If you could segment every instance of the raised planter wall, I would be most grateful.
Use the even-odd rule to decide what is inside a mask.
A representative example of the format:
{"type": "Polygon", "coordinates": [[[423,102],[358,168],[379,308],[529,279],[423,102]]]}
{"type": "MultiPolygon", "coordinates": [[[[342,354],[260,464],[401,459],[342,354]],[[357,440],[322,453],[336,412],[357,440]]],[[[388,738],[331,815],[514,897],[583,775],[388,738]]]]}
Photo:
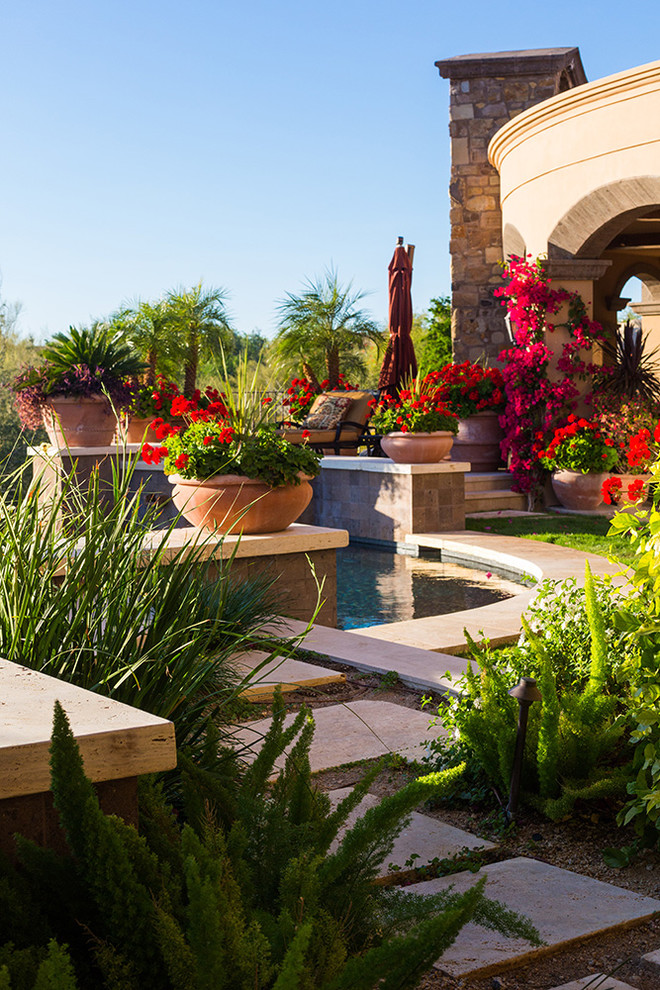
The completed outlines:
{"type": "Polygon", "coordinates": [[[346,529],[352,538],[377,543],[405,543],[407,535],[413,533],[430,533],[465,529],[465,492],[464,475],[469,470],[470,464],[450,461],[434,464],[396,464],[387,458],[359,458],[327,457],[322,460],[321,473],[312,483],[314,496],[301,521],[346,529]]]}
{"type": "Polygon", "coordinates": [[[137,824],[137,776],[170,769],[176,766],[175,728],[171,722],[11,662],[0,660],[0,695],[2,699],[2,718],[0,722],[0,851],[12,857],[15,849],[14,834],[19,833],[43,846],[64,849],[64,842],[50,791],[49,750],[55,700],[59,701],[66,712],[83,757],[86,774],[95,785],[102,808],[107,813],[117,814],[129,823],[137,824]]]}
{"type": "MultiPolygon", "coordinates": [[[[318,624],[335,627],[337,619],[336,602],[337,587],[336,566],[336,548],[348,545],[348,533],[344,530],[295,523],[280,533],[239,536],[225,536],[222,542],[205,541],[201,554],[225,560],[235,552],[231,575],[239,577],[253,573],[264,573],[277,577],[277,592],[281,597],[283,614],[306,622],[311,619],[317,604],[318,594],[317,581],[324,581],[322,606],[315,620],[318,624]]],[[[183,546],[193,546],[197,540],[205,538],[195,528],[173,530],[169,542],[173,555],[183,546]]],[[[216,572],[211,567],[210,573],[213,578],[216,572]]]]}
{"type": "MultiPolygon", "coordinates": [[[[174,552],[187,544],[193,545],[199,539],[206,542],[204,553],[226,559],[236,550],[231,573],[239,578],[255,572],[271,575],[278,579],[277,589],[281,597],[283,614],[308,622],[317,606],[318,592],[316,580],[324,580],[323,603],[316,619],[319,624],[336,627],[336,549],[348,543],[348,533],[320,526],[294,524],[281,532],[251,536],[227,536],[220,542],[208,541],[208,537],[181,519],[172,533],[169,544],[174,552]]],[[[124,447],[72,448],[59,450],[51,446],[28,448],[33,464],[33,476],[41,478],[40,496],[44,498],[58,491],[62,477],[74,471],[79,484],[86,485],[93,469],[98,463],[100,480],[110,494],[113,463],[120,467],[128,456],[135,456],[140,444],[128,444],[124,447]]],[[[139,460],[135,465],[131,488],[136,491],[141,485],[146,499],[158,502],[163,508],[160,525],[165,529],[177,514],[171,498],[172,487],[164,474],[162,465],[149,465],[139,460]]],[[[216,572],[212,569],[210,573],[213,578],[216,572]]]]}

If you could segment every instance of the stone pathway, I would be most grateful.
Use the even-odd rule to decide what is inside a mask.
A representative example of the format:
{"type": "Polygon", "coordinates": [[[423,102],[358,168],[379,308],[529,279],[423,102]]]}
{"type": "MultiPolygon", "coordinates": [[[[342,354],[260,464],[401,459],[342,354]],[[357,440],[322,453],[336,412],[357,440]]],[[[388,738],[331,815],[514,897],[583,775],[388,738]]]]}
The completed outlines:
{"type": "MultiPolygon", "coordinates": [[[[373,759],[394,752],[412,760],[423,757],[428,739],[443,733],[441,726],[429,727],[430,719],[429,714],[384,701],[361,700],[314,709],[316,728],[310,752],[310,763],[312,772],[328,769],[363,760],[373,759]]],[[[234,740],[246,749],[240,754],[247,759],[256,757],[271,720],[267,718],[243,724],[234,733],[234,740]]],[[[289,713],[285,719],[285,727],[292,723],[296,713],[289,713]]],[[[277,765],[283,766],[284,756],[277,765]]]]}
{"type": "Polygon", "coordinates": [[[275,688],[279,686],[283,693],[294,691],[302,687],[318,687],[333,683],[342,684],[347,680],[344,673],[294,659],[278,657],[271,660],[266,652],[253,651],[240,657],[235,663],[236,668],[242,678],[250,678],[249,683],[240,694],[247,700],[258,703],[272,700],[275,688]]]}
{"type": "MultiPolygon", "coordinates": [[[[468,850],[492,850],[497,848],[494,843],[480,839],[473,835],[439,820],[414,811],[409,825],[405,827],[395,841],[392,851],[381,865],[379,876],[386,876],[401,870],[417,869],[438,860],[453,857],[468,850]],[[413,863],[406,865],[411,857],[415,857],[413,863]]],[[[381,798],[372,794],[367,794],[347,820],[346,826],[340,831],[338,838],[331,847],[331,852],[337,847],[343,835],[367,810],[378,806],[381,798]]],[[[327,792],[334,808],[352,791],[351,786],[327,792]]]]}
{"type": "Polygon", "coordinates": [[[479,877],[486,876],[486,895],[531,919],[545,944],[538,949],[521,939],[509,938],[471,922],[462,929],[454,943],[435,964],[436,968],[454,977],[483,976],[503,971],[516,964],[583,940],[591,936],[626,927],[647,920],[660,910],[660,901],[525,857],[520,857],[484,867],[478,874],[466,872],[419,883],[407,889],[419,894],[434,894],[453,886],[457,893],[469,889],[479,877]]]}
{"type": "MultiPolygon", "coordinates": [[[[453,887],[460,891],[473,885],[480,876],[486,876],[488,896],[529,917],[545,942],[540,949],[472,923],[464,928],[453,945],[435,965],[438,970],[455,978],[488,976],[594,936],[641,923],[660,910],[660,901],[523,856],[485,866],[478,874],[467,872],[413,884],[405,889],[423,895],[453,887]]],[[[318,625],[311,628],[303,643],[305,648],[362,671],[381,674],[396,671],[404,685],[422,691],[452,691],[466,664],[451,653],[465,646],[463,627],[478,636],[481,631],[496,644],[517,638],[521,615],[535,592],[527,590],[509,600],[469,612],[346,632],[318,625]]],[[[315,708],[316,731],[309,759],[314,772],[393,753],[412,759],[424,754],[426,741],[443,730],[437,725],[430,729],[428,714],[389,702],[364,700],[315,708]]],[[[497,570],[524,571],[539,579],[574,576],[581,582],[587,557],[595,574],[617,572],[605,559],[549,544],[533,544],[516,538],[464,533],[409,537],[421,546],[432,546],[464,558],[471,549],[474,559],[495,564],[497,570]]],[[[412,856],[416,867],[480,846],[491,851],[494,845],[421,813],[414,813],[410,825],[401,833],[380,874],[386,876],[392,864],[405,869],[412,856]]],[[[262,680],[269,691],[278,680],[286,686],[309,686],[337,674],[318,666],[289,661],[265,670],[262,680]]],[[[590,974],[554,990],[636,990],[625,983],[602,974],[590,974]]],[[[239,727],[236,736],[253,755],[257,752],[270,720],[266,718],[239,727]]],[[[286,619],[286,628],[278,627],[281,635],[301,635],[306,624],[286,619]]],[[[353,815],[353,820],[380,801],[369,793],[353,815]]],[[[657,966],[660,984],[660,952],[649,954],[645,966],[657,966]]],[[[348,792],[349,788],[329,792],[334,805],[348,792]]],[[[288,725],[295,716],[291,714],[285,720],[288,725]]]]}

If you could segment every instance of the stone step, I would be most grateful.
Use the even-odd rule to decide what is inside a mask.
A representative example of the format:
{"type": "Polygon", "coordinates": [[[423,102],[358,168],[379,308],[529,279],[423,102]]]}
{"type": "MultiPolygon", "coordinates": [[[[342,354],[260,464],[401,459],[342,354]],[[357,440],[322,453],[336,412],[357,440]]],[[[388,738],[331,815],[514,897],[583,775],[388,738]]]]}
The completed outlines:
{"type": "Polygon", "coordinates": [[[457,894],[471,888],[479,878],[486,876],[485,895],[528,917],[536,928],[544,944],[537,948],[521,938],[510,938],[471,922],[461,930],[453,944],[435,964],[436,968],[453,977],[482,977],[501,972],[539,956],[583,942],[593,936],[611,932],[645,922],[660,910],[660,901],[634,892],[525,857],[524,856],[486,866],[476,874],[465,872],[412,885],[405,890],[419,894],[435,894],[453,886],[457,894]]]}
{"type": "MultiPolygon", "coordinates": [[[[365,759],[376,758],[394,752],[411,760],[419,759],[425,754],[427,741],[445,733],[440,725],[431,726],[429,714],[389,702],[362,700],[315,709],[313,713],[316,728],[310,751],[310,762],[312,773],[365,759]]],[[[268,717],[256,721],[243,724],[235,728],[232,738],[242,757],[249,761],[255,759],[272,719],[268,717]]],[[[296,713],[289,713],[285,719],[285,726],[291,725],[296,713]]],[[[277,770],[282,768],[286,753],[276,763],[277,770]]]]}
{"type": "Polygon", "coordinates": [[[509,471],[497,471],[495,472],[469,472],[464,475],[466,494],[473,491],[490,490],[510,490],[513,482],[513,477],[509,471]]]}
{"type": "Polygon", "coordinates": [[[605,974],[591,974],[554,988],[552,990],[637,990],[639,989],[605,974]]]}
{"type": "Polygon", "coordinates": [[[240,657],[235,663],[236,670],[243,679],[250,677],[250,682],[241,692],[242,697],[249,701],[257,703],[271,700],[278,685],[284,694],[301,688],[318,687],[334,683],[345,683],[346,675],[342,672],[290,658],[276,657],[271,659],[269,653],[254,651],[240,657]]]}
{"type": "MultiPolygon", "coordinates": [[[[467,849],[471,850],[482,849],[487,851],[497,848],[492,842],[484,840],[435,818],[413,811],[410,824],[406,826],[395,840],[393,848],[381,865],[378,876],[384,877],[431,864],[435,860],[440,860],[455,856],[467,849]],[[408,863],[414,857],[412,864],[408,863]]],[[[335,850],[347,830],[370,809],[378,806],[381,800],[378,796],[368,793],[349,816],[345,825],[330,848],[331,852],[335,850]]],[[[328,794],[334,809],[352,790],[351,786],[330,791],[328,794]]]]}
{"type": "Polygon", "coordinates": [[[465,491],[465,508],[466,514],[481,512],[507,509],[524,510],[527,505],[527,496],[523,494],[500,489],[465,491]]]}

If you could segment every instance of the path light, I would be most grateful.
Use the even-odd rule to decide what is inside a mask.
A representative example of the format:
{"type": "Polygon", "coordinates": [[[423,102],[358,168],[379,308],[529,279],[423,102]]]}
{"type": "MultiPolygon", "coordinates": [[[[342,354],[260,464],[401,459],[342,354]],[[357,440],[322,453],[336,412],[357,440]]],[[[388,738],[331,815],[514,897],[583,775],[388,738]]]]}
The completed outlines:
{"type": "Polygon", "coordinates": [[[519,716],[511,780],[509,799],[505,814],[509,823],[514,817],[517,809],[519,797],[523,757],[527,727],[529,708],[533,702],[542,700],[542,695],[536,685],[536,679],[528,677],[521,677],[520,682],[507,693],[517,699],[519,704],[519,716]]]}

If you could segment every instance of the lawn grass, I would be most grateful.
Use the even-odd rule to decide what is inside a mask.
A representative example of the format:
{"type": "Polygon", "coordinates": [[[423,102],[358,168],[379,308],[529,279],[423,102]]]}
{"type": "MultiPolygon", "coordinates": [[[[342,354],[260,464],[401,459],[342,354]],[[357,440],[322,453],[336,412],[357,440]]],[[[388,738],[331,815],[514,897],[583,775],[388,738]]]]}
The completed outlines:
{"type": "Polygon", "coordinates": [[[630,562],[633,557],[628,540],[622,537],[611,537],[607,535],[610,524],[609,519],[602,516],[580,515],[571,516],[552,514],[508,517],[504,514],[500,517],[493,517],[481,519],[466,519],[466,529],[512,536],[561,545],[607,557],[611,555],[616,559],[626,563],[630,562]]]}

